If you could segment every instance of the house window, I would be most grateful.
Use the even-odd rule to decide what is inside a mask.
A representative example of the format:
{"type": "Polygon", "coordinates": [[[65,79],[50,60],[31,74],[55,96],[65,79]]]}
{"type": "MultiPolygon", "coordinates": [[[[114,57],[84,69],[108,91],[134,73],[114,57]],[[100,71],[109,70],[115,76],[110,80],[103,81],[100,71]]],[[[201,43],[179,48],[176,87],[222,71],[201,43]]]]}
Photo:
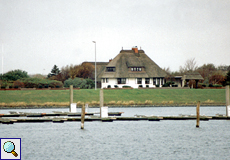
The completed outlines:
{"type": "Polygon", "coordinates": [[[117,81],[118,84],[126,84],[126,78],[118,78],[117,81]]]}
{"type": "Polygon", "coordinates": [[[156,78],[153,78],[153,85],[156,85],[156,78]]]}
{"type": "Polygon", "coordinates": [[[161,80],[161,85],[165,84],[163,82],[163,77],[161,80]]]}
{"type": "Polygon", "coordinates": [[[131,71],[142,71],[142,68],[140,67],[133,67],[132,66],[131,71]]]}
{"type": "Polygon", "coordinates": [[[150,84],[150,78],[145,78],[145,84],[150,84]]]}
{"type": "Polygon", "coordinates": [[[160,78],[157,78],[157,85],[161,84],[160,83],[160,78]]]}
{"type": "Polygon", "coordinates": [[[107,78],[103,78],[102,81],[103,79],[103,83],[108,83],[109,81],[109,79],[107,78]]]}
{"type": "Polygon", "coordinates": [[[137,84],[142,84],[142,78],[137,78],[137,84]]]}
{"type": "Polygon", "coordinates": [[[108,67],[106,68],[107,72],[115,72],[115,67],[108,67]]]}

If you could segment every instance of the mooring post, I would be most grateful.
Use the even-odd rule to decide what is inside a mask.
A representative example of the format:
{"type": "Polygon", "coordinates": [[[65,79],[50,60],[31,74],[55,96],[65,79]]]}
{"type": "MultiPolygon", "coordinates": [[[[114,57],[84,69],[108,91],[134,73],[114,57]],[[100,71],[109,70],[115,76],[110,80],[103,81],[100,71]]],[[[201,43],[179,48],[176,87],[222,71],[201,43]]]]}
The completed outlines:
{"type": "Polygon", "coordinates": [[[73,103],[73,85],[70,85],[70,104],[73,103]]]}
{"type": "Polygon", "coordinates": [[[198,129],[200,122],[200,101],[198,101],[196,110],[197,116],[197,121],[196,126],[198,129]]]}
{"type": "Polygon", "coordinates": [[[226,116],[229,116],[229,104],[230,106],[229,101],[229,85],[227,85],[226,88],[226,116]]]}
{"type": "Polygon", "coordinates": [[[84,125],[85,115],[85,105],[82,105],[81,119],[81,129],[84,129],[84,125]]]}
{"type": "Polygon", "coordinates": [[[70,85],[69,91],[70,95],[70,107],[69,111],[71,112],[71,105],[73,102],[73,85],[70,85]]]}
{"type": "Polygon", "coordinates": [[[100,89],[100,117],[102,117],[102,109],[104,102],[103,89],[100,89]]]}

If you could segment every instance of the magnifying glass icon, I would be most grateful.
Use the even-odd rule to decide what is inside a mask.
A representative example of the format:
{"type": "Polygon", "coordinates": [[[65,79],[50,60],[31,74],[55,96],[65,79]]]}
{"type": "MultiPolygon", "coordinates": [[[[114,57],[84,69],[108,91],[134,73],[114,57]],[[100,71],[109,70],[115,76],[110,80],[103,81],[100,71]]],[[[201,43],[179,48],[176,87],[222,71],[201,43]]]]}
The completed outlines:
{"type": "Polygon", "coordinates": [[[18,155],[15,151],[15,146],[13,142],[9,141],[8,141],[4,143],[3,147],[4,151],[8,153],[12,153],[16,158],[18,155]]]}

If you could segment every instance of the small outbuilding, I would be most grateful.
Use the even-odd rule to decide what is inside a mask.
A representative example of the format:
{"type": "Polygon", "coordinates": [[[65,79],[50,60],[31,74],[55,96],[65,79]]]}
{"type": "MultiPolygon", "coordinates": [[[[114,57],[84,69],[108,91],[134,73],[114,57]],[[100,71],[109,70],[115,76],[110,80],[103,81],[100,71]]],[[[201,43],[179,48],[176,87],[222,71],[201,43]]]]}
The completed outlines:
{"type": "Polygon", "coordinates": [[[195,88],[199,87],[198,86],[198,81],[200,80],[204,80],[204,78],[197,72],[190,72],[186,73],[186,74],[182,76],[182,86],[186,85],[185,84],[186,82],[186,84],[191,80],[195,80],[196,84],[195,88]]]}

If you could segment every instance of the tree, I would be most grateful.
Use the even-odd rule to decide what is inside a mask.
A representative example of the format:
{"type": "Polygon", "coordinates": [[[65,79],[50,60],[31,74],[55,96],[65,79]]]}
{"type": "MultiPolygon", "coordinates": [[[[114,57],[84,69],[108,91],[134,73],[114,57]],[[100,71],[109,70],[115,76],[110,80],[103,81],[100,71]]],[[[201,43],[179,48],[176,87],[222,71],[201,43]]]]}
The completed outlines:
{"type": "Polygon", "coordinates": [[[29,78],[28,73],[25,71],[19,70],[19,69],[17,70],[13,70],[6,73],[0,76],[0,79],[6,81],[15,81],[19,79],[25,78],[29,78]]]}
{"type": "Polygon", "coordinates": [[[208,84],[209,82],[210,77],[211,77],[213,72],[217,71],[216,66],[215,68],[214,64],[210,63],[209,64],[205,64],[198,68],[197,70],[201,75],[204,79],[204,83],[208,84]]]}
{"type": "Polygon", "coordinates": [[[72,78],[73,80],[75,77],[84,78],[93,78],[93,76],[94,66],[91,64],[86,62],[79,65],[72,66],[74,65],[72,65],[64,70],[66,72],[62,74],[67,75],[66,71],[67,73],[68,71],[68,77],[72,78]]]}
{"type": "Polygon", "coordinates": [[[194,72],[198,67],[196,63],[195,58],[193,58],[186,60],[186,61],[183,68],[181,65],[180,68],[180,72],[183,74],[187,72],[194,72]]]}
{"type": "Polygon", "coordinates": [[[49,73],[47,77],[49,78],[53,76],[57,76],[60,72],[59,67],[58,69],[57,65],[54,65],[51,71],[51,73],[49,73]]]}
{"type": "Polygon", "coordinates": [[[225,83],[226,85],[230,85],[230,69],[227,73],[225,83]]]}
{"type": "Polygon", "coordinates": [[[92,64],[88,63],[82,63],[80,66],[78,73],[78,77],[85,78],[92,78],[94,69],[94,66],[92,64]]]}
{"type": "Polygon", "coordinates": [[[70,67],[67,65],[66,67],[62,67],[61,69],[61,73],[58,75],[59,79],[58,80],[62,81],[64,84],[64,81],[68,79],[69,77],[70,79],[69,71],[70,73],[70,67]]]}
{"type": "Polygon", "coordinates": [[[164,86],[169,85],[171,84],[175,82],[172,81],[175,81],[175,78],[171,71],[169,67],[165,68],[162,69],[167,73],[165,74],[167,74],[165,78],[167,80],[167,84],[164,86]]]}
{"type": "Polygon", "coordinates": [[[224,82],[226,78],[223,73],[224,72],[219,71],[215,71],[217,72],[214,72],[211,76],[209,80],[209,83],[214,84],[223,84],[223,82],[224,82]]]}

